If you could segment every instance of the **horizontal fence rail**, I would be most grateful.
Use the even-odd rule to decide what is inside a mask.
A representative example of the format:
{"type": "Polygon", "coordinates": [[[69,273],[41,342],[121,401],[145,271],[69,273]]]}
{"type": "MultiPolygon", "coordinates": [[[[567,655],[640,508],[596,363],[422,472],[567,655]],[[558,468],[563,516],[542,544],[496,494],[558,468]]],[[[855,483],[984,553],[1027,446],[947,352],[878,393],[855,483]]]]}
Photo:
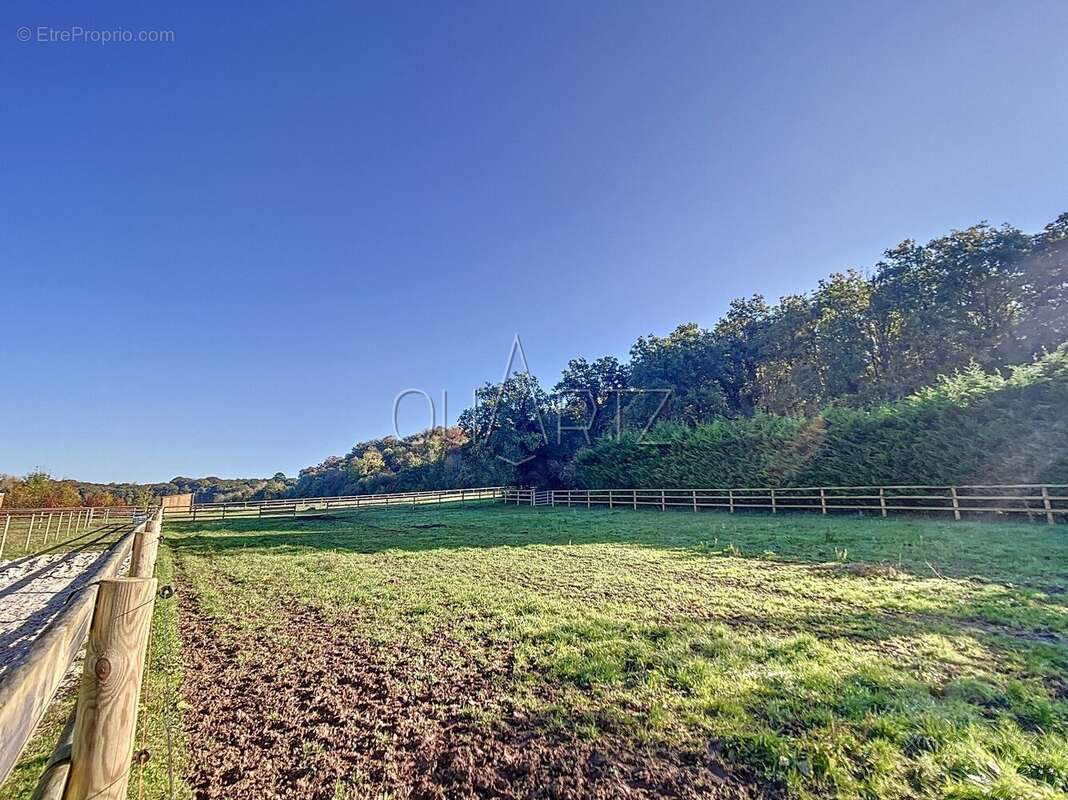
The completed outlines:
{"type": "Polygon", "coordinates": [[[167,510],[167,519],[172,520],[216,520],[247,517],[295,516],[325,514],[335,511],[380,508],[410,508],[423,505],[463,504],[480,501],[500,500],[510,488],[497,486],[461,489],[398,493],[357,495],[311,498],[293,498],[272,500],[219,503],[195,503],[185,509],[173,508],[167,510]]]}
{"type": "Polygon", "coordinates": [[[952,514],[958,521],[964,515],[1026,515],[1030,519],[1054,524],[1058,521],[1068,521],[1068,484],[1018,484],[1014,485],[968,485],[946,486],[899,485],[889,486],[746,488],[722,489],[630,489],[626,488],[556,490],[508,489],[502,498],[504,502],[530,506],[601,507],[637,510],[641,508],[692,510],[715,509],[733,512],[751,510],[771,511],[809,511],[823,514],[849,512],[877,514],[884,517],[891,513],[952,514]]]}

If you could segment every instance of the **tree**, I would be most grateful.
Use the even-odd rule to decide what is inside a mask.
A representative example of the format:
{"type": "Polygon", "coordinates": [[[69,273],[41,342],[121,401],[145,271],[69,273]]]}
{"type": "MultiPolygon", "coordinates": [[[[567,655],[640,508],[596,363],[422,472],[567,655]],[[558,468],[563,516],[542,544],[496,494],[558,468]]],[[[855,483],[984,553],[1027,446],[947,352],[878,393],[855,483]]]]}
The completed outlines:
{"type": "Polygon", "coordinates": [[[539,450],[549,443],[549,430],[545,420],[553,414],[549,399],[534,376],[526,372],[514,374],[500,384],[487,384],[476,391],[476,405],[461,414],[459,424],[466,434],[486,453],[514,466],[524,464],[536,458],[539,450]]]}
{"type": "Polygon", "coordinates": [[[5,506],[19,508],[51,508],[81,506],[82,500],[73,482],[56,480],[46,472],[39,470],[28,474],[21,480],[14,482],[10,489],[10,496],[5,499],[5,506]]]}
{"type": "Polygon", "coordinates": [[[583,358],[571,359],[554,389],[556,397],[556,412],[563,425],[572,428],[583,428],[586,432],[577,432],[586,444],[613,430],[616,424],[616,405],[621,401],[630,385],[630,368],[614,357],[606,356],[590,362],[583,358]]]}

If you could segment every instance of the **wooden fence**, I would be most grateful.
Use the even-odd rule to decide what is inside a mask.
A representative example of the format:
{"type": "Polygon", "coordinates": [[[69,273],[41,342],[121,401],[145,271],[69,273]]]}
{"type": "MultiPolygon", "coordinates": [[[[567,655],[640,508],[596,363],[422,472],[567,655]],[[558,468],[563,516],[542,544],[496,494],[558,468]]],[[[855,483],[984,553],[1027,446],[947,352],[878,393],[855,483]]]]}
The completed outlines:
{"type": "Polygon", "coordinates": [[[156,592],[156,580],[152,576],[163,518],[162,508],[143,519],[132,519],[129,531],[96,561],[84,577],[85,585],[71,593],[64,608],[0,678],[0,782],[6,779],[53,699],[57,690],[84,644],[86,651],[76,706],[33,796],[45,800],[86,800],[91,797],[121,800],[126,796],[146,647],[156,592]],[[129,556],[130,578],[116,577],[129,556]]]}
{"type": "Polygon", "coordinates": [[[637,510],[641,508],[699,510],[710,509],[737,511],[806,511],[824,514],[845,512],[875,514],[885,517],[891,513],[950,514],[958,520],[967,515],[1026,517],[1051,524],[1068,520],[1068,484],[1022,484],[1012,485],[806,487],[713,489],[620,489],[558,490],[508,489],[502,498],[504,502],[530,506],[601,507],[637,510]]]}
{"type": "Polygon", "coordinates": [[[502,499],[509,487],[482,487],[478,488],[432,491],[311,498],[297,498],[257,501],[221,503],[194,503],[187,509],[168,509],[167,518],[171,520],[215,520],[253,517],[304,516],[320,515],[335,511],[380,508],[410,508],[422,505],[466,504],[481,501],[502,499]]]}
{"type": "Polygon", "coordinates": [[[130,523],[134,518],[147,516],[149,507],[58,507],[56,508],[22,509],[13,508],[0,511],[0,562],[6,557],[20,556],[68,541],[93,527],[121,523],[130,523]]]}

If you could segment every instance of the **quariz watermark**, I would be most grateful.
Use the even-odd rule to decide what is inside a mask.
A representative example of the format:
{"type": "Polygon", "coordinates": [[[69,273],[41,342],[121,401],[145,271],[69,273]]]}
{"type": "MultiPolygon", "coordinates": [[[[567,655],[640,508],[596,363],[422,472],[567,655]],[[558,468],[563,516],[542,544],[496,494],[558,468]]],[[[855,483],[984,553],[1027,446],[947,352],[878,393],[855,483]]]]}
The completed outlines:
{"type": "Polygon", "coordinates": [[[171,30],[128,29],[124,28],[99,28],[76,25],[64,27],[39,26],[19,26],[16,31],[16,39],[21,42],[49,44],[166,44],[175,42],[175,32],[171,30]]]}
{"type": "MultiPolygon", "coordinates": [[[[672,401],[674,390],[670,388],[647,388],[628,386],[598,386],[596,392],[591,388],[571,388],[549,393],[541,390],[529,367],[520,338],[516,334],[501,383],[475,390],[473,406],[461,414],[458,422],[475,443],[489,444],[497,458],[515,467],[536,458],[535,450],[553,443],[560,447],[568,443],[589,445],[596,439],[632,436],[638,445],[662,445],[651,438],[650,433],[672,401]],[[517,357],[521,362],[521,369],[516,369],[517,357]]],[[[431,431],[439,428],[438,406],[431,394],[421,389],[408,388],[397,393],[392,410],[393,431],[401,439],[398,420],[402,402],[412,396],[423,398],[428,406],[431,431]]],[[[441,391],[441,429],[449,428],[448,393],[441,391]]]]}

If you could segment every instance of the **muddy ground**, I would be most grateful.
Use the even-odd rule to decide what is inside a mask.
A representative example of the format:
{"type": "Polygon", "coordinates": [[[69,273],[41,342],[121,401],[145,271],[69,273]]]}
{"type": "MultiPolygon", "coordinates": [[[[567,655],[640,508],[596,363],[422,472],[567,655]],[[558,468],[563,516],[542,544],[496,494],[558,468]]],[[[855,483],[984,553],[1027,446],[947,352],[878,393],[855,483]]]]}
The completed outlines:
{"type": "Polygon", "coordinates": [[[182,591],[182,633],[185,656],[185,714],[191,770],[188,778],[198,798],[324,798],[568,798],[741,798],[755,795],[726,773],[712,750],[694,752],[640,745],[620,735],[603,735],[593,742],[553,730],[521,714],[508,699],[513,667],[509,653],[493,648],[465,649],[443,633],[406,644],[373,645],[354,631],[328,625],[305,608],[288,609],[287,635],[236,635],[203,616],[188,591],[182,591]]]}

